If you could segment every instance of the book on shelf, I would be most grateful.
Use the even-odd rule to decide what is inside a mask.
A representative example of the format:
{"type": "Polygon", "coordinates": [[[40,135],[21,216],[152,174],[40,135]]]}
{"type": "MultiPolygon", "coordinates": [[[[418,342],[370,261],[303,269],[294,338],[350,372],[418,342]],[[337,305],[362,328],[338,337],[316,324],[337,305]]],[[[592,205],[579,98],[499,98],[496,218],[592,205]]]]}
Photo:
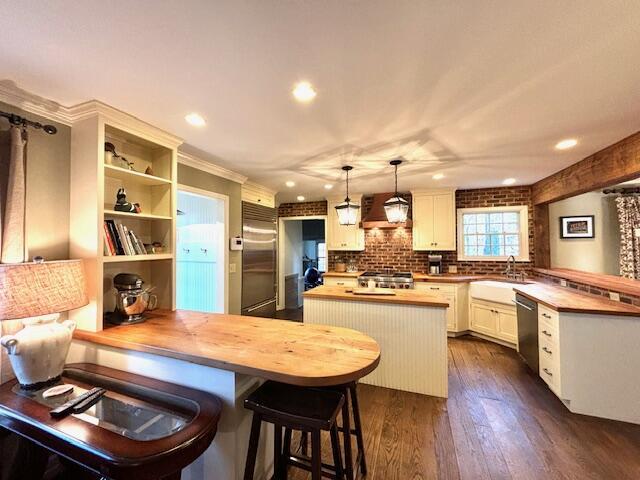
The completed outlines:
{"type": "Polygon", "coordinates": [[[120,255],[130,256],[139,255],[146,255],[147,253],[143,243],[134,232],[120,222],[109,219],[104,221],[104,252],[105,256],[120,255]]]}

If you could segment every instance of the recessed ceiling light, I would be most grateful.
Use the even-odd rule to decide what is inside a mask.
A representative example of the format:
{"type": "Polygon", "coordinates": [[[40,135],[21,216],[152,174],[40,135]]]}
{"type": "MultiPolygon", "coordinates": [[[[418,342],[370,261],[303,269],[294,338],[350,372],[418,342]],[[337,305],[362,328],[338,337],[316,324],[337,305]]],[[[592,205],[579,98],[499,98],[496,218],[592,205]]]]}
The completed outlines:
{"type": "Polygon", "coordinates": [[[315,98],[317,94],[314,88],[308,81],[302,81],[297,83],[294,87],[293,92],[294,97],[300,102],[306,103],[311,101],[315,98]]]}
{"type": "Polygon", "coordinates": [[[555,148],[559,150],[563,150],[571,148],[577,145],[578,141],[576,139],[570,138],[572,139],[565,139],[558,142],[555,146],[555,148]]]}
{"type": "Polygon", "coordinates": [[[295,182],[293,181],[286,181],[285,184],[287,187],[291,188],[295,186],[295,182]]]}
{"type": "Polygon", "coordinates": [[[508,179],[504,179],[502,183],[504,185],[513,185],[516,181],[516,179],[514,178],[506,178],[508,179]]]}
{"type": "Polygon", "coordinates": [[[331,184],[325,184],[324,187],[326,190],[331,190],[333,187],[333,185],[331,184]]]}
{"type": "Polygon", "coordinates": [[[298,197],[297,195],[297,200],[300,201],[304,201],[305,199],[305,197],[301,195],[299,195],[298,197]]]}
{"type": "Polygon", "coordinates": [[[442,173],[438,173],[436,174],[435,174],[431,177],[435,180],[439,180],[445,177],[446,176],[442,173]]]}
{"type": "Polygon", "coordinates": [[[185,119],[190,125],[198,127],[202,127],[206,125],[206,121],[205,120],[202,116],[197,113],[193,112],[185,116],[185,119]]]}

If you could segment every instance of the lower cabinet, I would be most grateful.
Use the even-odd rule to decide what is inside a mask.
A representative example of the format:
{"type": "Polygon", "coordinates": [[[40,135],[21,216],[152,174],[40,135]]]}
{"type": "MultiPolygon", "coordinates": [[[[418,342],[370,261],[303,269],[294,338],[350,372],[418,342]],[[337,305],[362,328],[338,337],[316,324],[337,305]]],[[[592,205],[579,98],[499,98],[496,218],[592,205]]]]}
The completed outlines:
{"type": "Polygon", "coordinates": [[[479,333],[505,341],[515,345],[518,341],[517,328],[517,317],[515,308],[508,305],[480,300],[472,299],[469,310],[470,330],[479,333]]]}
{"type": "Polygon", "coordinates": [[[329,286],[341,286],[357,288],[358,286],[358,279],[354,277],[340,277],[328,276],[323,278],[323,284],[329,286]]]}
{"type": "Polygon", "coordinates": [[[447,331],[450,333],[462,332],[468,330],[467,309],[468,285],[463,283],[457,284],[451,284],[427,282],[415,282],[414,288],[417,290],[427,292],[445,299],[449,304],[446,314],[447,324],[447,331]]]}

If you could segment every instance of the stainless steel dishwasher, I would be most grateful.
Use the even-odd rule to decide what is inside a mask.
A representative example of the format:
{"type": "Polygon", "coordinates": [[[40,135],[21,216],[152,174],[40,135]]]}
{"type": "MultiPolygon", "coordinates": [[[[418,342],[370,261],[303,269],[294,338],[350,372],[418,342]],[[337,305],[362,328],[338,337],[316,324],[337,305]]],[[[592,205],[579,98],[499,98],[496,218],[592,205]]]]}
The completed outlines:
{"type": "Polygon", "coordinates": [[[538,326],[537,303],[519,294],[516,294],[516,299],[518,331],[519,354],[531,369],[539,374],[538,326]]]}

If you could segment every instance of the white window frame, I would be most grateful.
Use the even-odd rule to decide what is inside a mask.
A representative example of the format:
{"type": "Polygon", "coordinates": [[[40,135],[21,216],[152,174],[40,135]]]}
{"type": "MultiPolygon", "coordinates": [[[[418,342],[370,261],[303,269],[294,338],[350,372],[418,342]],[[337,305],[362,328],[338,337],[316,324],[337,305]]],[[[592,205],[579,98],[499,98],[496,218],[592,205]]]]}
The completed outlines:
{"type": "Polygon", "coordinates": [[[511,212],[515,212],[519,214],[519,219],[520,229],[519,233],[520,241],[520,255],[515,257],[516,261],[525,262],[530,261],[529,250],[529,236],[528,209],[527,205],[515,205],[513,206],[466,208],[457,209],[457,259],[460,261],[505,261],[510,257],[506,256],[466,256],[464,253],[464,237],[463,214],[480,213],[511,212]]]}

